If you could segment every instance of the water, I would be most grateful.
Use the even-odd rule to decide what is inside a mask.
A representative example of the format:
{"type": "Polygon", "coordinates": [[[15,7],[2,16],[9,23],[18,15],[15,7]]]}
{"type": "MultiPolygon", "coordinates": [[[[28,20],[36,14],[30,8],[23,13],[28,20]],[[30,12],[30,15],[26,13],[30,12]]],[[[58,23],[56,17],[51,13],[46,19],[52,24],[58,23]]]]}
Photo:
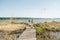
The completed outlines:
{"type": "MultiPolygon", "coordinates": [[[[60,22],[60,18],[34,18],[34,23],[46,22],[48,22],[55,21],[60,22]]],[[[28,20],[32,19],[30,18],[14,18],[13,20],[17,22],[24,22],[28,23],[28,20]]],[[[9,18],[1,18],[0,16],[0,22],[9,21],[11,19],[9,18]]]]}

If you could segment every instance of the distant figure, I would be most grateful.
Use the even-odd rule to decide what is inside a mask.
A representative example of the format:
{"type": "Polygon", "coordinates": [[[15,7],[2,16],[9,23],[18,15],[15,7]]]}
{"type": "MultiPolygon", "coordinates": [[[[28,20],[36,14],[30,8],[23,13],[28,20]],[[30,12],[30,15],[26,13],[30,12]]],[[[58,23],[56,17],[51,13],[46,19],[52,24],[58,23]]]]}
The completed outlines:
{"type": "Polygon", "coordinates": [[[28,20],[29,24],[30,27],[31,25],[31,20],[28,20]]]}
{"type": "Polygon", "coordinates": [[[33,19],[30,19],[29,21],[29,25],[31,28],[35,28],[33,26],[33,19]]]}

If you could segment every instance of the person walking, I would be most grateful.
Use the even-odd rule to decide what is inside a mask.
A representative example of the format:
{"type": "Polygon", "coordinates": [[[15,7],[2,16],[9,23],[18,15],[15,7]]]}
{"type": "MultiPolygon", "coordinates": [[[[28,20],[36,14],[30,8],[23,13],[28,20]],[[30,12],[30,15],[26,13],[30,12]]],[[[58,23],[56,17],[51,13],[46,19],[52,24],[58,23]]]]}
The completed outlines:
{"type": "Polygon", "coordinates": [[[31,28],[35,28],[33,26],[33,19],[30,19],[29,21],[29,25],[31,28]]]}

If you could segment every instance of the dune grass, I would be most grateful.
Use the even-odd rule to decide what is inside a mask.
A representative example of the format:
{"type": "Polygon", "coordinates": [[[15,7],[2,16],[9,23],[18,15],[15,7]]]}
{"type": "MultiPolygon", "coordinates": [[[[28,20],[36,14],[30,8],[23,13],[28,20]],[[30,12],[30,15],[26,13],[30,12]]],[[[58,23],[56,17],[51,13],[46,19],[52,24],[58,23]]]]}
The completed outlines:
{"type": "Polygon", "coordinates": [[[0,31],[14,31],[18,30],[23,29],[26,27],[26,24],[15,23],[3,22],[5,23],[0,23],[0,31]]]}
{"type": "Polygon", "coordinates": [[[56,30],[60,31],[60,22],[56,22],[54,21],[52,22],[47,22],[34,24],[34,26],[36,30],[36,34],[37,40],[44,40],[44,36],[47,36],[43,34],[47,31],[56,31],[56,30]]]}

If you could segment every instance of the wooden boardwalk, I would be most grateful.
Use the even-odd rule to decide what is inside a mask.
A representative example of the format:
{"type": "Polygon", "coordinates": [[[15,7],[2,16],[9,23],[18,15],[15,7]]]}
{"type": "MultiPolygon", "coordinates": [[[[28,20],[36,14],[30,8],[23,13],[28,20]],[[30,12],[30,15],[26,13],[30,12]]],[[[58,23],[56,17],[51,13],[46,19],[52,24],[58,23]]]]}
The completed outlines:
{"type": "Polygon", "coordinates": [[[20,36],[18,40],[36,40],[36,30],[34,29],[29,28],[31,27],[27,27],[27,28],[20,36]]]}

